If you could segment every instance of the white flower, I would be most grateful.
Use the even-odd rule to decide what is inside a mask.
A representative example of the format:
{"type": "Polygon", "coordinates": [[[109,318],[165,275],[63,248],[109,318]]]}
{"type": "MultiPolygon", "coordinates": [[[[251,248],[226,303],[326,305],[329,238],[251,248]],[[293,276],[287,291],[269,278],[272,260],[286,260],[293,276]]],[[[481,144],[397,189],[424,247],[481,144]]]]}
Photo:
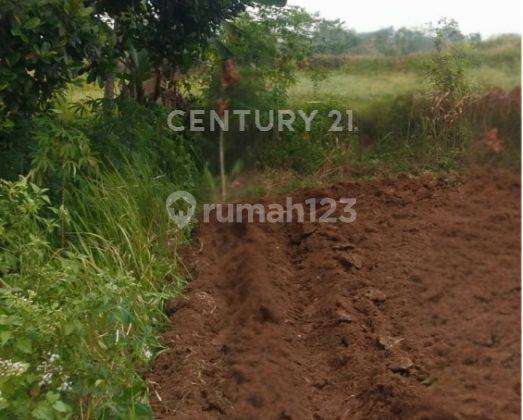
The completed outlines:
{"type": "Polygon", "coordinates": [[[46,385],[51,383],[53,374],[52,372],[48,372],[43,375],[41,380],[39,383],[40,386],[46,385]]]}
{"type": "Polygon", "coordinates": [[[119,289],[117,285],[113,282],[109,282],[105,284],[105,286],[109,291],[114,293],[118,291],[119,289]]]}
{"type": "Polygon", "coordinates": [[[42,371],[47,371],[49,366],[47,362],[43,361],[45,362],[43,362],[37,366],[37,371],[41,372],[42,371]]]}
{"type": "Polygon", "coordinates": [[[59,359],[61,357],[57,354],[50,354],[49,358],[49,362],[52,363],[53,363],[59,359]]]}
{"type": "Polygon", "coordinates": [[[72,386],[72,383],[67,381],[64,381],[58,388],[59,391],[61,392],[65,392],[70,390],[72,386]]]}
{"type": "Polygon", "coordinates": [[[147,347],[145,350],[144,348],[143,354],[146,360],[150,360],[153,356],[153,354],[147,347]]]}
{"type": "Polygon", "coordinates": [[[0,376],[17,376],[21,375],[27,371],[29,364],[22,362],[15,362],[8,360],[0,359],[0,376]]]}

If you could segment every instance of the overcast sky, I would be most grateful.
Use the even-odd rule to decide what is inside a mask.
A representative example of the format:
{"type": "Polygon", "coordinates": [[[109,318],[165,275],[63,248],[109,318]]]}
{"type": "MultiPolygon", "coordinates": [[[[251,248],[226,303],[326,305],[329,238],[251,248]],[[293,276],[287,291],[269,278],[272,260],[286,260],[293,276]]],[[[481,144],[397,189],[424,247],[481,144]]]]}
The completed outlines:
{"type": "Polygon", "coordinates": [[[411,27],[419,27],[429,22],[436,22],[443,17],[454,18],[459,24],[464,33],[479,32],[485,37],[500,33],[514,32],[521,33],[522,18],[521,13],[521,0],[474,1],[470,0],[362,0],[358,1],[344,0],[288,0],[289,5],[302,6],[310,12],[319,11],[321,16],[330,19],[338,18],[345,21],[347,26],[360,32],[371,31],[390,26],[397,28],[404,26],[411,27]]]}

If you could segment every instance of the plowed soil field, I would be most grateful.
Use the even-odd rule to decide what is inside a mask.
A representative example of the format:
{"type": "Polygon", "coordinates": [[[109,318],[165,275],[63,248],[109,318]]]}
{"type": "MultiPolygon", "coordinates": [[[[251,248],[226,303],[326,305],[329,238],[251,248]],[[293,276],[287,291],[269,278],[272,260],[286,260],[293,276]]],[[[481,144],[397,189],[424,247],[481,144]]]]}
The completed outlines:
{"type": "MultiPolygon", "coordinates": [[[[173,323],[163,337],[168,349],[159,355],[148,378],[151,388],[151,401],[157,419],[208,419],[517,419],[520,413],[520,177],[509,172],[484,170],[457,179],[447,176],[408,177],[341,183],[325,189],[292,194],[295,203],[314,197],[356,197],[357,220],[351,224],[289,223],[201,223],[194,233],[194,243],[184,259],[194,277],[183,296],[166,307],[173,323]]],[[[261,203],[284,202],[285,197],[264,198],[261,203]]]]}

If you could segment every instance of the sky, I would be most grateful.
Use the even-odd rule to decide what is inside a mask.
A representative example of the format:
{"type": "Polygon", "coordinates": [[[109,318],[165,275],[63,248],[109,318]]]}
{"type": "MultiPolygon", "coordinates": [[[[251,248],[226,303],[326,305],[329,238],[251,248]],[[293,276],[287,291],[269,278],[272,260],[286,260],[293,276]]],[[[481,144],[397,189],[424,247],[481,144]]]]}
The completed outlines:
{"type": "Polygon", "coordinates": [[[521,34],[522,18],[521,0],[474,1],[470,0],[363,0],[359,1],[343,0],[288,0],[288,4],[303,7],[310,12],[320,12],[321,17],[332,19],[340,19],[346,22],[346,26],[360,32],[367,32],[391,26],[397,28],[405,26],[410,28],[420,27],[429,22],[435,23],[442,17],[453,18],[458,22],[462,31],[467,34],[477,32],[481,33],[483,37],[488,37],[496,34],[509,32],[521,34]]]}

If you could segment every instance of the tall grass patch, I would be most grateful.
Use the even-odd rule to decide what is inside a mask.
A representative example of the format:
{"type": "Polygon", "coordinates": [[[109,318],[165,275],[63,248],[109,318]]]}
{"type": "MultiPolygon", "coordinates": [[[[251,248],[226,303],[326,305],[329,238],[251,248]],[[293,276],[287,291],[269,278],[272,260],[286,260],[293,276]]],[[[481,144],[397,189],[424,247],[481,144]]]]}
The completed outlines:
{"type": "MultiPolygon", "coordinates": [[[[165,208],[165,199],[172,190],[187,188],[196,183],[189,153],[185,151],[180,139],[175,139],[168,131],[154,130],[160,124],[157,119],[140,120],[134,132],[135,144],[128,138],[128,148],[114,150],[96,137],[105,128],[106,136],[117,135],[106,128],[117,123],[101,117],[78,123],[73,127],[55,120],[51,122],[65,130],[82,131],[81,140],[89,142],[90,153],[98,157],[97,169],[87,176],[81,167],[69,177],[65,191],[60,191],[61,181],[41,165],[41,178],[31,174],[12,181],[2,180],[0,186],[0,411],[5,418],[61,419],[66,418],[150,418],[146,383],[142,376],[160,346],[157,338],[166,320],[163,309],[165,300],[179,293],[185,282],[183,268],[179,263],[177,248],[187,237],[187,232],[174,229],[170,224],[165,208]],[[170,164],[166,155],[162,155],[162,142],[170,142],[175,153],[170,164]],[[120,164],[113,166],[108,162],[114,158],[120,164]],[[49,191],[43,187],[46,183],[53,187],[49,191]]],[[[128,119],[127,130],[133,132],[133,119],[128,119]]]]}

